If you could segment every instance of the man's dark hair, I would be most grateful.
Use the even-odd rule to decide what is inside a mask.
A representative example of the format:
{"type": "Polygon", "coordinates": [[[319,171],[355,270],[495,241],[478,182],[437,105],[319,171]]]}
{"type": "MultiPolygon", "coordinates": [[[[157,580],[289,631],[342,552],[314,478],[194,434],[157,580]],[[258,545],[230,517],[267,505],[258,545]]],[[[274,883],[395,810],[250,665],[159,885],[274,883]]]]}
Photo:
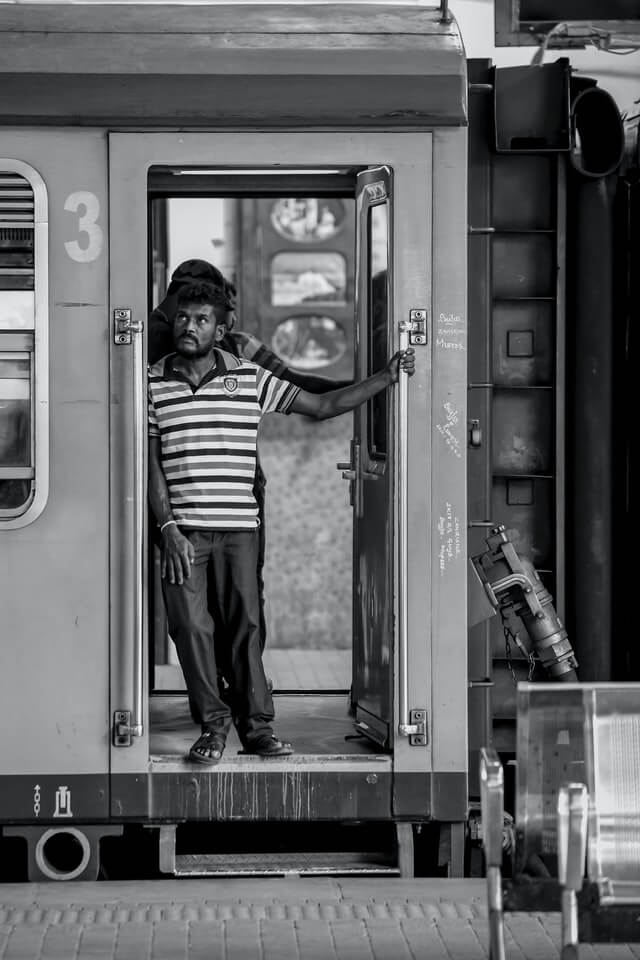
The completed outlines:
{"type": "Polygon", "coordinates": [[[179,291],[177,301],[177,305],[184,305],[188,303],[203,304],[208,304],[214,307],[218,307],[226,312],[231,309],[227,295],[224,288],[215,286],[207,282],[192,282],[184,285],[179,291]]]}
{"type": "Polygon", "coordinates": [[[176,295],[185,284],[197,282],[206,282],[218,287],[223,287],[226,281],[220,270],[207,261],[196,259],[191,259],[182,262],[176,267],[171,276],[171,280],[166,295],[176,295]]]}

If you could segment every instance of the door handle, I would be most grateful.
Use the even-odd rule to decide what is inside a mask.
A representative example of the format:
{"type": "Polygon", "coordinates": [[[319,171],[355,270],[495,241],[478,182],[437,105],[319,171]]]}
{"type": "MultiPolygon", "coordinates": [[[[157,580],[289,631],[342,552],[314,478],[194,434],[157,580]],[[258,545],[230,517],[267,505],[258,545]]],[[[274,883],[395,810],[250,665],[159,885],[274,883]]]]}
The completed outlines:
{"type": "Polygon", "coordinates": [[[347,462],[338,462],[335,467],[342,472],[342,478],[350,482],[350,503],[354,510],[355,517],[362,517],[362,473],[360,457],[360,445],[355,440],[351,440],[351,459],[347,462]]]}
{"type": "Polygon", "coordinates": [[[346,480],[353,481],[356,479],[356,475],[355,471],[352,467],[351,461],[347,462],[338,462],[336,466],[338,470],[342,471],[342,478],[346,480]]]}

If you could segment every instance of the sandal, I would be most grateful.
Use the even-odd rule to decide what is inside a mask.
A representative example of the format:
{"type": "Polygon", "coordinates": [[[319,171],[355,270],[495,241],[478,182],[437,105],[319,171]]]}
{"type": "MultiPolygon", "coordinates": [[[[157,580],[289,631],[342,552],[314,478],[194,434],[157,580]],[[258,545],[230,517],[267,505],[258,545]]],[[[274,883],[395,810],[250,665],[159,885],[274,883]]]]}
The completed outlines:
{"type": "Polygon", "coordinates": [[[264,757],[278,757],[287,756],[293,754],[294,750],[291,743],[286,742],[279,739],[273,735],[263,734],[244,744],[244,748],[239,753],[264,757]]]}
{"type": "Polygon", "coordinates": [[[189,752],[189,759],[202,764],[214,765],[218,763],[222,757],[226,744],[226,738],[219,733],[213,730],[205,730],[192,746],[189,752]]]}

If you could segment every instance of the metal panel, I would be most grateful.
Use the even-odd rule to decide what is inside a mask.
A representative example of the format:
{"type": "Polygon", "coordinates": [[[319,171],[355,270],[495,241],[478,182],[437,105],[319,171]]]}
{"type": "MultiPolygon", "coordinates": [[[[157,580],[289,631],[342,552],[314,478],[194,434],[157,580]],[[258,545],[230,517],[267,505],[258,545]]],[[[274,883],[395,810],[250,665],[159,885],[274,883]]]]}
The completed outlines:
{"type": "Polygon", "coordinates": [[[12,822],[26,821],[48,823],[58,820],[68,824],[75,819],[86,821],[106,817],[109,780],[107,770],[102,773],[68,774],[61,763],[56,774],[37,775],[29,774],[0,776],[0,819],[12,822]]]}
{"type": "Polygon", "coordinates": [[[638,901],[639,836],[638,823],[638,761],[640,685],[630,683],[544,684],[521,684],[518,689],[518,760],[516,810],[517,829],[516,868],[519,874],[536,858],[543,862],[552,877],[557,876],[557,798],[560,787],[568,782],[588,785],[590,798],[589,812],[588,877],[600,886],[600,904],[613,903],[617,897],[638,901]]]}
{"type": "Polygon", "coordinates": [[[543,235],[512,235],[495,235],[493,245],[493,287],[494,297],[502,299],[513,299],[552,296],[555,291],[555,253],[554,238],[543,235]]]}
{"type": "Polygon", "coordinates": [[[554,197],[548,190],[549,178],[553,176],[556,159],[537,154],[519,155],[496,155],[491,156],[490,174],[493,189],[492,204],[492,224],[496,230],[553,230],[555,223],[555,210],[554,197]],[[523,182],[529,186],[526,191],[522,189],[523,182]]]}
{"type": "MultiPolygon", "coordinates": [[[[35,787],[47,773],[64,786],[71,775],[100,774],[108,769],[108,362],[105,350],[107,265],[103,240],[106,229],[106,149],[103,135],[94,131],[44,131],[4,129],[3,152],[33,166],[43,178],[49,196],[50,312],[50,489],[48,503],[38,520],[23,529],[0,532],[0,603],[3,621],[4,660],[0,678],[0,724],[4,730],[17,730],[16,736],[4,736],[0,745],[0,766],[4,773],[33,776],[26,816],[34,816],[35,787]]],[[[92,816],[106,816],[107,795],[95,796],[92,816]]]]}
{"type": "Polygon", "coordinates": [[[522,301],[514,303],[495,303],[493,314],[493,335],[491,339],[492,352],[493,382],[496,387],[553,386],[555,375],[555,328],[553,303],[544,301],[522,301]]]}
{"type": "Polygon", "coordinates": [[[66,73],[71,63],[75,74],[157,75],[162,62],[164,75],[295,75],[428,76],[432,81],[453,80],[442,91],[459,121],[463,98],[464,54],[456,21],[442,22],[439,9],[411,6],[400,10],[393,4],[248,4],[229,3],[216,6],[214,14],[209,4],[124,4],[115,17],[113,7],[79,2],[64,10],[59,3],[20,4],[3,11],[0,20],[0,58],[3,72],[30,73],[35,63],[40,73],[66,73]],[[114,44],[105,44],[104,35],[114,36],[114,44]]]}
{"type": "MultiPolygon", "coordinates": [[[[435,325],[427,320],[427,346],[416,346],[416,373],[407,386],[407,501],[408,523],[407,549],[410,560],[407,576],[408,603],[407,618],[410,657],[407,695],[409,708],[426,707],[429,730],[427,748],[411,746],[407,737],[396,737],[394,747],[394,773],[432,770],[432,726],[433,638],[434,608],[431,601],[432,565],[430,535],[433,507],[430,468],[433,440],[431,433],[432,354],[435,325]]],[[[393,228],[393,249],[398,252],[394,264],[392,317],[395,321],[408,320],[410,309],[426,306],[430,317],[435,313],[432,282],[433,259],[437,246],[433,239],[433,136],[415,136],[411,155],[404,153],[405,163],[391,162],[390,152],[385,151],[385,161],[393,170],[394,207],[393,228]]],[[[416,796],[415,802],[427,809],[430,802],[426,794],[416,796]]],[[[401,722],[396,698],[394,728],[401,722]]],[[[395,463],[394,487],[397,491],[400,480],[395,463]]],[[[397,678],[400,665],[395,651],[394,670],[397,678]]],[[[395,597],[395,612],[397,624],[399,598],[395,597]]],[[[396,350],[401,339],[397,338],[390,350],[396,350]]]]}
{"type": "MultiPolygon", "coordinates": [[[[471,350],[469,362],[471,421],[476,422],[475,444],[469,453],[469,502],[472,542],[484,550],[484,523],[505,523],[519,553],[533,560],[563,614],[564,587],[564,311],[565,241],[563,160],[543,155],[498,155],[490,150],[493,132],[490,62],[480,60],[469,67],[472,78],[470,238],[471,350]]],[[[505,719],[515,717],[501,621],[497,618],[470,631],[470,644],[488,643],[493,662],[495,687],[491,691],[491,708],[502,750],[507,748],[505,719]]],[[[512,649],[517,677],[528,673],[518,651],[512,649]]],[[[477,678],[481,657],[479,652],[472,680],[477,678]]],[[[472,694],[476,701],[485,697],[480,688],[472,694]]],[[[516,748],[512,727],[511,749],[516,748]]]]}
{"type": "Polygon", "coordinates": [[[494,425],[493,440],[493,461],[495,474],[531,476],[550,473],[553,461],[553,397],[547,392],[503,389],[495,392],[493,410],[494,425]]]}
{"type": "Polygon", "coordinates": [[[438,131],[434,135],[433,174],[433,305],[434,323],[432,405],[433,419],[425,428],[431,430],[432,448],[430,469],[432,506],[430,515],[433,574],[430,586],[432,610],[432,652],[433,770],[442,773],[467,773],[467,735],[466,544],[467,516],[466,493],[467,383],[467,244],[467,131],[438,131]]]}
{"type": "MultiPolygon", "coordinates": [[[[470,64],[470,95],[468,220],[469,226],[468,259],[468,377],[469,381],[467,423],[467,476],[468,552],[471,557],[484,551],[487,526],[493,517],[491,499],[491,392],[487,385],[489,381],[492,315],[490,298],[492,197],[492,172],[489,140],[485,132],[490,127],[492,114],[491,109],[490,85],[486,84],[487,71],[483,62],[477,63],[470,64]]],[[[490,624],[485,621],[473,626],[468,633],[469,711],[469,790],[472,797],[480,794],[478,754],[480,748],[491,741],[491,688],[483,682],[491,677],[491,658],[489,638],[490,624]]]]}
{"type": "Polygon", "coordinates": [[[207,820],[307,820],[361,819],[386,820],[391,816],[391,777],[387,763],[378,764],[373,772],[371,764],[363,764],[367,769],[357,769],[361,764],[344,764],[341,770],[328,770],[318,763],[307,769],[301,764],[291,764],[288,769],[269,772],[262,763],[259,770],[227,771],[220,767],[217,771],[166,772],[160,768],[152,770],[149,817],[160,818],[207,820]]]}
{"type": "Polygon", "coordinates": [[[0,119],[13,123],[17,114],[24,124],[70,124],[80,114],[93,124],[111,127],[174,127],[218,128],[243,126],[266,128],[298,127],[305,129],[321,127],[364,128],[428,128],[434,124],[459,124],[465,122],[463,81],[456,76],[453,90],[448,93],[446,82],[439,79],[375,74],[363,76],[285,75],[254,76],[247,78],[223,74],[219,76],[113,76],[29,74],[2,74],[3,95],[0,105],[0,119]]]}
{"type": "Polygon", "coordinates": [[[3,77],[3,102],[0,112],[26,123],[75,123],[77,118],[103,125],[185,126],[314,127],[390,127],[464,123],[466,118],[465,55],[455,19],[444,21],[437,7],[411,4],[399,8],[396,3],[346,3],[294,4],[198,3],[126,4],[75,3],[68,5],[57,3],[0,4],[0,71],[3,77]]]}
{"type": "Polygon", "coordinates": [[[539,571],[552,569],[554,565],[555,525],[555,509],[553,484],[551,479],[522,477],[498,478],[494,479],[492,495],[492,514],[501,520],[509,531],[518,553],[531,559],[539,571]]]}
{"type": "Polygon", "coordinates": [[[86,0],[36,0],[26,0],[18,10],[14,5],[2,13],[0,32],[24,31],[66,34],[74,32],[142,36],[163,31],[175,37],[203,32],[211,36],[236,36],[254,32],[260,35],[295,35],[299,41],[310,36],[343,34],[385,36],[431,36],[453,38],[457,33],[457,24],[451,19],[444,21],[436,5],[425,6],[412,0],[402,3],[359,0],[347,3],[336,0],[303,0],[266,3],[262,0],[216,0],[192,3],[175,0],[171,4],[163,0],[134,2],[121,0],[117,5],[86,0]]]}

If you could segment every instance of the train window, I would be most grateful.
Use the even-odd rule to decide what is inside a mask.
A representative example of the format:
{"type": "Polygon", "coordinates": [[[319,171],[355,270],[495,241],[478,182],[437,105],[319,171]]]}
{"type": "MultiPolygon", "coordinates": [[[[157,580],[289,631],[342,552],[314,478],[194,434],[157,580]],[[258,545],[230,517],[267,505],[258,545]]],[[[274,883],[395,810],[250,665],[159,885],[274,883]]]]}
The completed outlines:
{"type": "Polygon", "coordinates": [[[347,270],[345,256],[335,252],[312,252],[287,251],[278,253],[271,260],[271,302],[273,306],[287,306],[313,302],[318,303],[344,303],[346,294],[346,278],[347,270]]]}
{"type": "Polygon", "coordinates": [[[41,511],[47,498],[48,476],[47,346],[46,195],[44,185],[38,174],[21,161],[1,160],[0,165],[0,525],[15,527],[31,522],[41,511]]]}
{"type": "Polygon", "coordinates": [[[334,198],[281,198],[273,206],[271,212],[271,223],[278,234],[288,240],[299,243],[315,243],[334,237],[343,226],[346,216],[346,208],[341,200],[334,198]]]}
{"type": "MultiPolygon", "coordinates": [[[[388,207],[385,203],[372,206],[368,213],[368,307],[369,311],[368,336],[368,376],[383,368],[388,359],[389,351],[388,321],[388,207]]],[[[369,400],[368,431],[369,456],[374,459],[385,459],[388,447],[388,430],[387,417],[388,407],[387,390],[369,400]]]]}
{"type": "Polygon", "coordinates": [[[303,315],[289,317],[279,323],[273,334],[271,347],[288,365],[303,370],[323,367],[337,362],[346,352],[348,343],[345,330],[335,319],[327,316],[303,315]]]}

